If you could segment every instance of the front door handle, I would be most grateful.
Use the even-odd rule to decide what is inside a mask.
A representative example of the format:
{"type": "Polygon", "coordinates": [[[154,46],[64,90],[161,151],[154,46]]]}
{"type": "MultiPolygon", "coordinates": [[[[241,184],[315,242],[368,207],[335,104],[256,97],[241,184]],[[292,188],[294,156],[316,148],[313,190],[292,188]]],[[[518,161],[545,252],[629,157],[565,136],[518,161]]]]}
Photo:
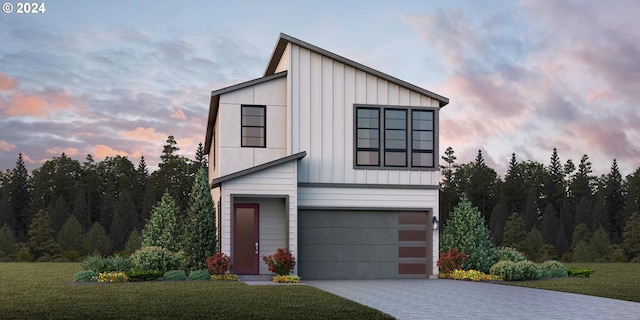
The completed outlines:
{"type": "Polygon", "coordinates": [[[255,253],[256,255],[259,254],[259,243],[257,242],[255,242],[255,253]]]}

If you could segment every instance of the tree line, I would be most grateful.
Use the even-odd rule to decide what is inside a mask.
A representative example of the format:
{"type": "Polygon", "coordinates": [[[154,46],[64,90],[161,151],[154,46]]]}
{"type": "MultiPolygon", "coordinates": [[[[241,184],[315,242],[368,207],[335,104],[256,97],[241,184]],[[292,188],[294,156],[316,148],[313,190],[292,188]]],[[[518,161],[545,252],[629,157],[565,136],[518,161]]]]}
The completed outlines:
{"type": "Polygon", "coordinates": [[[487,166],[481,150],[477,154],[475,161],[459,165],[453,149],[449,146],[442,157],[439,213],[444,226],[453,209],[464,194],[478,208],[491,232],[493,242],[499,246],[512,246],[530,254],[530,259],[561,258],[565,260],[596,261],[621,261],[634,258],[635,251],[623,250],[625,225],[637,222],[640,199],[640,168],[623,178],[615,158],[608,173],[598,176],[594,175],[588,155],[583,155],[577,165],[570,159],[563,163],[554,147],[548,165],[531,160],[519,161],[513,153],[504,179],[500,177],[495,170],[487,166]]]}
{"type": "MultiPolygon", "coordinates": [[[[45,162],[30,173],[26,169],[23,157],[19,154],[14,168],[0,173],[0,243],[6,237],[13,237],[19,250],[32,240],[34,229],[43,224],[49,224],[56,242],[70,242],[68,229],[77,229],[86,237],[85,242],[90,243],[92,237],[97,239],[93,245],[94,252],[82,252],[86,254],[97,253],[104,255],[124,251],[128,239],[132,236],[137,237],[150,217],[152,211],[165,192],[169,194],[178,208],[176,218],[180,224],[185,222],[189,198],[198,171],[208,165],[202,143],[199,144],[193,160],[177,154],[178,149],[175,137],[169,136],[162,150],[158,169],[150,173],[143,155],[136,166],[125,156],[107,157],[97,163],[89,153],[83,162],[70,158],[64,153],[45,162]]],[[[37,252],[30,252],[34,259],[39,258],[37,252]]],[[[0,247],[0,259],[5,250],[0,247]]]]}

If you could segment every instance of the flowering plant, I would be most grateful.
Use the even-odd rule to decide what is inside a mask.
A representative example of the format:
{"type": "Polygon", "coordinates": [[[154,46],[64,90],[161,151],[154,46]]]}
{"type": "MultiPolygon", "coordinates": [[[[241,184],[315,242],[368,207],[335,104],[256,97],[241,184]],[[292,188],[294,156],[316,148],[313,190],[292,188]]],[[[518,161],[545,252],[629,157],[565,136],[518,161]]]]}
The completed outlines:
{"type": "Polygon", "coordinates": [[[484,281],[491,281],[500,280],[500,277],[496,275],[489,275],[479,271],[475,270],[462,270],[456,269],[458,270],[453,270],[450,274],[451,279],[458,280],[470,280],[475,282],[484,281]]]}
{"type": "Polygon", "coordinates": [[[127,275],[123,272],[104,272],[98,274],[98,282],[103,283],[124,282],[126,282],[128,279],[127,275]]]}
{"type": "Polygon", "coordinates": [[[296,263],[294,258],[289,249],[283,248],[279,248],[275,254],[267,256],[263,256],[263,260],[268,267],[269,270],[277,275],[288,275],[293,269],[296,263]]]}
{"type": "Polygon", "coordinates": [[[275,276],[272,278],[272,282],[279,283],[300,283],[301,279],[299,276],[291,275],[277,275],[279,276],[275,276]]]}
{"type": "Polygon", "coordinates": [[[216,281],[238,281],[238,275],[234,274],[213,274],[215,275],[211,275],[210,279],[216,281]]]}
{"type": "Polygon", "coordinates": [[[231,258],[224,253],[215,253],[212,257],[208,257],[205,261],[207,265],[207,271],[212,275],[224,275],[230,272],[232,266],[231,262],[231,258]]]}
{"type": "Polygon", "coordinates": [[[463,253],[459,253],[455,248],[451,248],[448,252],[444,252],[440,255],[440,259],[437,262],[437,266],[439,266],[442,273],[448,274],[455,270],[458,270],[462,268],[462,263],[467,260],[467,256],[463,253]]]}

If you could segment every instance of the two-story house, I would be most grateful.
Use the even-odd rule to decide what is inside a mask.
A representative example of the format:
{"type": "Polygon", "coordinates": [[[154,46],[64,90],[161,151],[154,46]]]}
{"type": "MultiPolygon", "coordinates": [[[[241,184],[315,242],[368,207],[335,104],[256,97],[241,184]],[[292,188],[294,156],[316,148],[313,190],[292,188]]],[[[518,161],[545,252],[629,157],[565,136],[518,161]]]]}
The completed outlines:
{"type": "Polygon", "coordinates": [[[290,36],[281,33],[263,77],[212,92],[206,137],[212,196],[216,205],[219,249],[232,257],[235,274],[270,274],[261,257],[275,252],[280,247],[290,248],[297,260],[296,273],[305,279],[348,278],[418,278],[437,277],[438,233],[437,229],[439,169],[438,160],[438,121],[440,109],[449,102],[446,98],[290,36]]]}

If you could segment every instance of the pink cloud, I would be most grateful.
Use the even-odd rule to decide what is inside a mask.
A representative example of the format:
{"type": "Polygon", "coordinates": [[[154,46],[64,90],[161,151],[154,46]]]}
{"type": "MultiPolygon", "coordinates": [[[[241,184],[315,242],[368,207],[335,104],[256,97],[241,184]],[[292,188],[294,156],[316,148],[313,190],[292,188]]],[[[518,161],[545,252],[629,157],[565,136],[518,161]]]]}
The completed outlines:
{"type": "Polygon", "coordinates": [[[33,164],[37,163],[36,161],[32,159],[27,155],[23,153],[22,156],[23,156],[23,160],[28,163],[33,164]]]}
{"type": "Polygon", "coordinates": [[[181,120],[186,120],[186,117],[182,109],[178,108],[172,115],[171,113],[171,118],[181,120]]]}
{"type": "Polygon", "coordinates": [[[72,96],[64,92],[47,92],[31,95],[26,95],[20,92],[10,95],[8,101],[0,100],[0,114],[10,117],[25,116],[31,116],[41,118],[46,117],[54,111],[59,110],[69,109],[73,102],[72,96]]]}
{"type": "Polygon", "coordinates": [[[0,140],[0,150],[3,151],[7,152],[12,151],[15,149],[16,149],[16,145],[9,143],[3,140],[0,140]]]}
{"type": "Polygon", "coordinates": [[[122,136],[127,138],[157,143],[164,140],[167,136],[165,133],[155,132],[155,128],[149,128],[137,127],[135,130],[122,133],[122,136]]]}
{"type": "Polygon", "coordinates": [[[0,91],[6,91],[14,89],[17,85],[17,80],[8,76],[4,73],[0,73],[0,91]]]}
{"type": "Polygon", "coordinates": [[[46,153],[52,155],[59,155],[64,152],[66,155],[72,157],[78,155],[79,151],[77,148],[60,148],[54,147],[56,148],[49,148],[45,150],[46,153]]]}
{"type": "Polygon", "coordinates": [[[117,150],[105,145],[99,144],[94,146],[94,150],[93,154],[94,154],[96,158],[101,159],[108,157],[114,157],[119,155],[129,157],[139,158],[143,154],[139,150],[135,150],[128,152],[121,150],[117,150]]]}

